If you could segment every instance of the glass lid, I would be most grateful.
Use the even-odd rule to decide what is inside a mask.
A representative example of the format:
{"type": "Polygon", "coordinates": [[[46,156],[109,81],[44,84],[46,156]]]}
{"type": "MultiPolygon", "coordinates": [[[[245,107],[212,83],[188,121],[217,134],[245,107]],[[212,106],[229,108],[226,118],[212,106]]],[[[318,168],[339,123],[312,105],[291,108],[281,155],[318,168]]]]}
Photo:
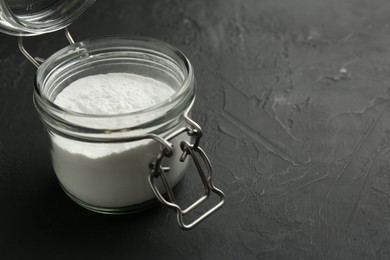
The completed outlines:
{"type": "Polygon", "coordinates": [[[16,36],[32,36],[56,31],[64,28],[69,25],[85,11],[90,6],[96,1],[94,0],[0,0],[0,32],[16,36]]]}

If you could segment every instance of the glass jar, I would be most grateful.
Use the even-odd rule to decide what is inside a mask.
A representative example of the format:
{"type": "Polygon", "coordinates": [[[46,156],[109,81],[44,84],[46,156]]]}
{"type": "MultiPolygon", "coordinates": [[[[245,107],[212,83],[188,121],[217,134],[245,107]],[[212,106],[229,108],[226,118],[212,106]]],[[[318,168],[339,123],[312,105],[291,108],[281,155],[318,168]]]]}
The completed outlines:
{"type": "Polygon", "coordinates": [[[85,208],[102,213],[117,214],[132,212],[146,209],[158,201],[176,210],[179,224],[184,229],[191,228],[207,217],[224,204],[224,194],[212,185],[211,165],[202,149],[198,146],[201,135],[201,128],[188,116],[195,97],[195,80],[192,66],[188,59],[177,49],[161,41],[140,37],[104,37],[96,39],[75,43],[55,53],[39,66],[35,80],[34,103],[50,137],[52,163],[58,179],[65,192],[75,201],[85,208]],[[131,73],[151,78],[168,85],[176,92],[169,99],[152,107],[139,111],[124,114],[110,115],[93,115],[73,112],[59,107],[53,102],[58,94],[71,83],[83,77],[113,72],[131,73]],[[192,157],[205,187],[205,194],[187,209],[182,209],[175,201],[172,189],[183,177],[189,161],[188,157],[192,157]],[[190,224],[184,224],[183,216],[190,212],[209,197],[211,191],[220,197],[220,202],[190,224]]]}
{"type": "Polygon", "coordinates": [[[34,103],[50,137],[52,163],[59,182],[66,193],[75,201],[82,206],[93,211],[110,214],[120,214],[144,210],[159,201],[164,205],[175,210],[179,227],[189,230],[224,205],[224,194],[212,184],[212,168],[209,160],[198,144],[202,134],[200,126],[188,117],[195,97],[195,80],[192,66],[186,57],[177,49],[161,41],[140,37],[107,37],[75,43],[66,27],[79,17],[95,0],[0,0],[0,32],[17,36],[19,48],[23,55],[38,68],[35,80],[34,103]],[[151,78],[170,86],[176,92],[167,101],[143,110],[130,113],[113,115],[93,115],[74,112],[61,108],[54,104],[55,97],[72,82],[91,75],[111,73],[129,73],[151,78]],[[52,55],[46,60],[30,55],[23,45],[23,36],[32,36],[57,31],[63,28],[70,45],[52,55]],[[202,181],[205,193],[191,205],[183,210],[177,203],[172,189],[182,179],[189,162],[188,156],[192,158],[202,181]],[[220,201],[187,225],[184,217],[209,198],[211,193],[218,194],[220,201]]]}

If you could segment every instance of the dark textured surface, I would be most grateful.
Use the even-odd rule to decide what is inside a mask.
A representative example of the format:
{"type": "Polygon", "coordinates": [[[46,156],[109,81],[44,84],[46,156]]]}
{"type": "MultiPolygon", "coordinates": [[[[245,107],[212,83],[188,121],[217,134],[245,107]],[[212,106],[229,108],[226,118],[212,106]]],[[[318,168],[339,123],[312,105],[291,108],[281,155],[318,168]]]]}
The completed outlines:
{"type": "MultiPolygon", "coordinates": [[[[198,95],[193,115],[206,131],[201,143],[214,164],[216,184],[228,195],[225,207],[192,231],[184,232],[177,227],[173,213],[161,206],[140,214],[125,216],[104,216],[80,208],[66,196],[57,183],[50,163],[47,139],[32,103],[32,88],[35,69],[18,51],[16,38],[0,35],[0,259],[138,259],[142,258],[191,259],[389,259],[390,255],[390,21],[390,2],[386,0],[289,0],[273,0],[123,1],[98,1],[70,30],[76,40],[110,34],[137,34],[162,39],[180,48],[194,64],[198,81],[198,95]]],[[[46,57],[66,44],[62,32],[26,40],[26,47],[35,55],[46,57]]],[[[194,193],[194,174],[188,174],[179,193],[194,193]]]]}

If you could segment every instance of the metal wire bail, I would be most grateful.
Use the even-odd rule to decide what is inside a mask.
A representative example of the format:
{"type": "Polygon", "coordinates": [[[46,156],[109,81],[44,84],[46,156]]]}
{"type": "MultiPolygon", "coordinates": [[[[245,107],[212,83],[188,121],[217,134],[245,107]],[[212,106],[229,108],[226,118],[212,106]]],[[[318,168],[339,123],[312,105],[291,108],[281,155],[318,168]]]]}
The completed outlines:
{"type": "MultiPolygon", "coordinates": [[[[20,36],[18,38],[18,45],[19,49],[24,56],[36,67],[39,68],[39,67],[44,61],[44,59],[39,57],[33,57],[25,48],[23,44],[23,38],[24,37],[20,36]]],[[[74,42],[74,41],[67,27],[63,30],[65,31],[65,36],[70,44],[73,44],[74,42]]]]}
{"type": "Polygon", "coordinates": [[[169,168],[161,166],[161,162],[164,157],[170,157],[165,155],[163,147],[157,158],[151,165],[151,170],[149,176],[149,183],[152,190],[159,201],[164,205],[175,210],[176,210],[178,224],[183,230],[188,230],[194,227],[211,215],[224,205],[225,201],[225,196],[223,192],[214,186],[212,179],[212,166],[206,154],[199,146],[199,141],[202,134],[201,127],[188,117],[189,110],[192,106],[192,103],[190,107],[186,112],[184,116],[187,122],[192,128],[180,129],[170,135],[166,140],[169,140],[183,132],[187,132],[190,136],[194,136],[195,140],[193,144],[183,141],[180,143],[180,147],[183,153],[179,161],[184,162],[189,154],[194,162],[203,184],[205,191],[203,195],[191,205],[185,209],[182,209],[176,202],[172,189],[169,184],[165,174],[169,172],[169,168]],[[190,223],[186,224],[183,217],[194,210],[209,198],[212,192],[219,196],[219,202],[196,219],[190,223]],[[169,199],[169,202],[165,199],[157,187],[155,181],[160,177],[161,179],[169,199]],[[206,173],[202,166],[202,161],[206,169],[206,173]]]}

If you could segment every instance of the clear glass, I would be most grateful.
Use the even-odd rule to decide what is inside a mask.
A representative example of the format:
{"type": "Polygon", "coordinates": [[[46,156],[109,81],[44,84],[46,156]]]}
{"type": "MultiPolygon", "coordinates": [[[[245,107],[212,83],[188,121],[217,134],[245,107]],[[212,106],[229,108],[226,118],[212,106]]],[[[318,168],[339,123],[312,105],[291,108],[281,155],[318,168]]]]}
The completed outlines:
{"type": "MultiPolygon", "coordinates": [[[[165,43],[154,39],[139,37],[105,37],[73,44],[55,53],[40,66],[36,75],[34,95],[34,104],[50,136],[52,163],[60,184],[68,195],[82,206],[95,211],[105,213],[121,213],[141,210],[151,205],[155,198],[148,182],[149,166],[156,158],[161,149],[160,143],[151,139],[146,139],[129,142],[118,141],[118,139],[132,138],[147,134],[154,134],[163,138],[186,125],[184,113],[190,106],[195,96],[195,81],[192,67],[189,61],[180,51],[165,43]],[[73,81],[86,76],[112,72],[131,73],[152,78],[169,85],[176,91],[168,100],[143,110],[124,114],[110,115],[92,115],[73,112],[60,108],[53,103],[57,95],[73,81]]],[[[188,161],[180,163],[181,150],[179,145],[182,140],[190,141],[190,137],[185,132],[170,141],[173,145],[173,156],[163,160],[163,165],[171,168],[166,175],[171,186],[175,186],[183,177],[188,161]]],[[[162,183],[158,183],[159,189],[164,190],[162,183]]]]}
{"type": "Polygon", "coordinates": [[[12,35],[21,36],[29,36],[47,33],[59,30],[69,25],[86,10],[89,6],[93,4],[95,0],[0,0],[0,32],[12,35]]]}

